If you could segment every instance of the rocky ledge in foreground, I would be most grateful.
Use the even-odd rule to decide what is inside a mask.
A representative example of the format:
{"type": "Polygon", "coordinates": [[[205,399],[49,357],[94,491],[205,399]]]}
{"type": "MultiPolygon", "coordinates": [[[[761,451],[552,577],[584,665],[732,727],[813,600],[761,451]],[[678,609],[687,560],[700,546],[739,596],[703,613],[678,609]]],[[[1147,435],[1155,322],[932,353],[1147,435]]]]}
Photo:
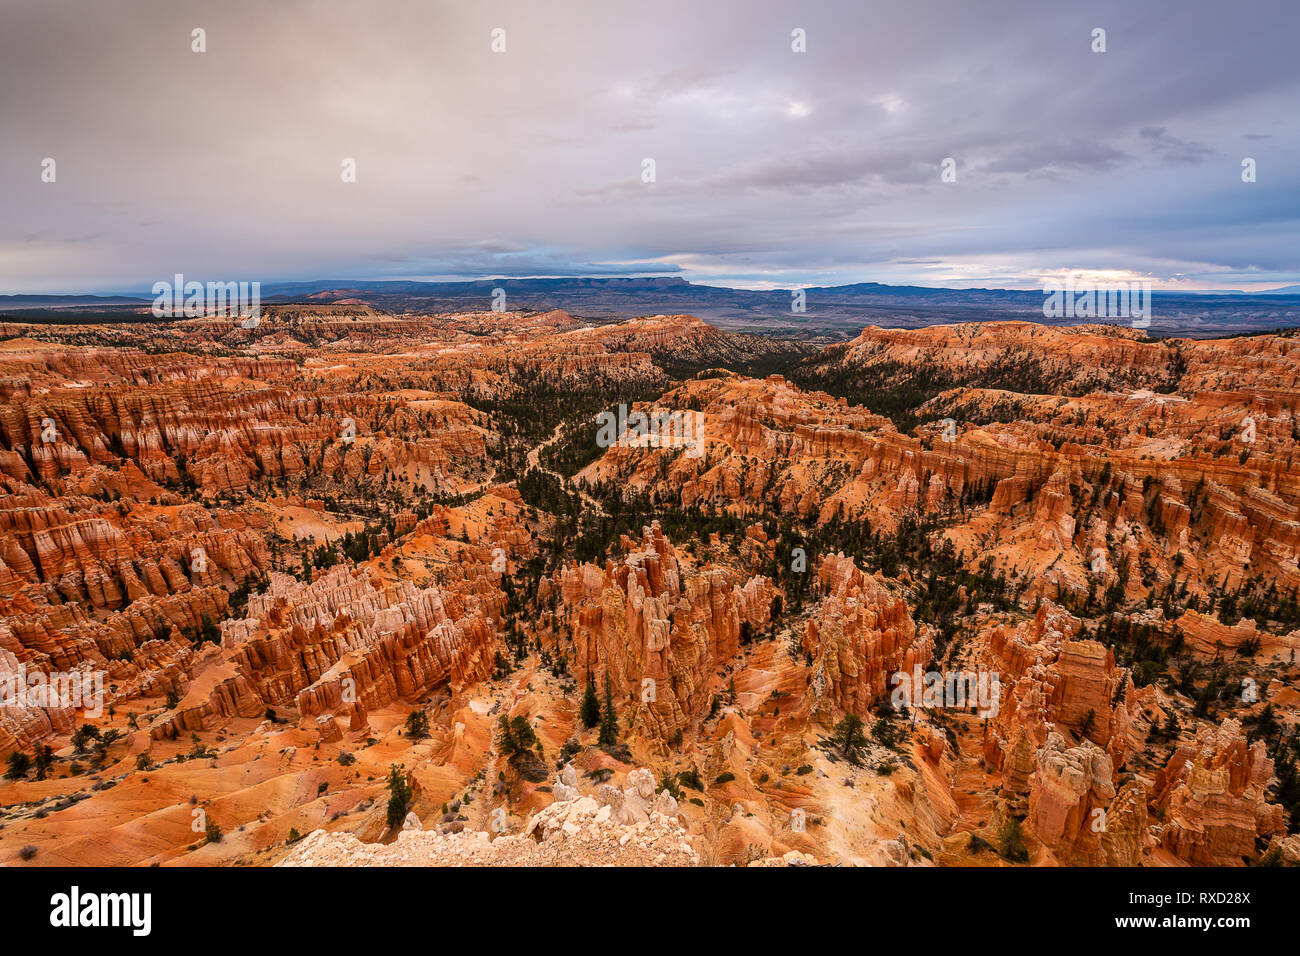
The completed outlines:
{"type": "MultiPolygon", "coordinates": [[[[277,866],[686,866],[701,866],[701,859],[678,818],[676,803],[666,792],[654,799],[653,776],[646,770],[633,771],[626,790],[602,784],[595,796],[578,795],[574,770],[568,765],[555,782],[556,801],[533,816],[521,833],[495,837],[485,831],[464,830],[452,833],[424,830],[412,813],[393,844],[365,844],[349,833],[313,832],[303,839],[277,866]]],[[[779,860],[766,861],[767,865],[812,865],[817,861],[794,851],[779,860]]]]}
{"type": "Polygon", "coordinates": [[[534,817],[523,834],[492,836],[486,831],[464,830],[456,834],[405,828],[393,844],[364,844],[351,834],[316,831],[302,840],[278,866],[697,866],[700,861],[678,820],[653,810],[647,819],[631,825],[614,823],[612,808],[589,796],[549,806],[534,817]]]}

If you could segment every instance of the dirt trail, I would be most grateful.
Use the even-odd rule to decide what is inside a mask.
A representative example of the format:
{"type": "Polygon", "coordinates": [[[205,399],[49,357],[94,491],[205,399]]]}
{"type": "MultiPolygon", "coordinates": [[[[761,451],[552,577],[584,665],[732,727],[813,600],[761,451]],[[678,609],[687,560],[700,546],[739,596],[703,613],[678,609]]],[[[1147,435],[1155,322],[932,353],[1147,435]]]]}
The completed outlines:
{"type": "Polygon", "coordinates": [[[959,752],[958,765],[953,778],[953,798],[960,812],[950,832],[977,831],[986,826],[994,814],[995,806],[994,797],[1000,782],[995,776],[988,773],[981,764],[980,756],[982,741],[978,718],[971,715],[957,714],[959,752]]]}
{"type": "Polygon", "coordinates": [[[532,448],[527,455],[527,461],[529,466],[552,476],[560,482],[561,486],[578,494],[586,505],[600,515],[606,514],[600,503],[586,492],[582,486],[547,468],[540,463],[540,454],[543,448],[548,447],[558,440],[566,422],[559,422],[550,437],[532,448]]]}

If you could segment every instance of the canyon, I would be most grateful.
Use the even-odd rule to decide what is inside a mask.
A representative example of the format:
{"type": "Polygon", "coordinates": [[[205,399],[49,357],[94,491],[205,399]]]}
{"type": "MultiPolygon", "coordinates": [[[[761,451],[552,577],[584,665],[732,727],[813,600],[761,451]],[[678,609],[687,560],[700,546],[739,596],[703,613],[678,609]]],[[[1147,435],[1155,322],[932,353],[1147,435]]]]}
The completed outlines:
{"type": "Polygon", "coordinates": [[[256,324],[219,316],[100,325],[0,323],[0,681],[1,857],[7,865],[542,865],[1233,866],[1300,863],[1300,604],[1300,337],[1288,332],[1221,339],[1159,339],[1119,326],[1052,327],[1017,320],[878,329],[826,347],[725,331],[688,314],[583,319],[562,311],[390,312],[358,297],[263,306],[256,324]],[[699,444],[597,439],[599,413],[618,408],[691,417],[699,444]],[[102,689],[93,702],[34,692],[71,676],[102,689]],[[963,675],[980,675],[991,700],[952,694],[963,675]]]}

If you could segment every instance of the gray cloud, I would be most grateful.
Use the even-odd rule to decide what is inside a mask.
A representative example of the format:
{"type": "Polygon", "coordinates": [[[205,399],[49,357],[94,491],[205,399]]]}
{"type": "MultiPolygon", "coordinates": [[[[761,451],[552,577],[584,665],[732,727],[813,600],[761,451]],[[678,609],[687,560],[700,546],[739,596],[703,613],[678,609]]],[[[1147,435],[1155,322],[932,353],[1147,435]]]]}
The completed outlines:
{"type": "Polygon", "coordinates": [[[1213,151],[1204,145],[1180,139],[1168,134],[1164,127],[1146,126],[1139,129],[1139,136],[1158,154],[1168,163],[1201,163],[1212,155],[1213,151]]]}
{"type": "Polygon", "coordinates": [[[1059,139],[1023,145],[1018,148],[1008,147],[1003,156],[982,166],[981,170],[992,173],[1033,173],[1049,171],[1054,172],[1086,170],[1112,170],[1131,157],[1123,151],[1109,144],[1085,138],[1076,137],[1067,139],[1059,139]]]}

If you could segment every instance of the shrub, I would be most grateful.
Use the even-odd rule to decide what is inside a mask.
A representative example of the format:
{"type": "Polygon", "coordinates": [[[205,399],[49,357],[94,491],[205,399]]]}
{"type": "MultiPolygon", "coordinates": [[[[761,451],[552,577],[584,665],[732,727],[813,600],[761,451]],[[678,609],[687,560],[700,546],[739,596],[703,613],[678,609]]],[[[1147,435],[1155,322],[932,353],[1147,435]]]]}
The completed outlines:
{"type": "Polygon", "coordinates": [[[661,791],[668,792],[673,798],[678,800],[682,799],[682,792],[679,784],[668,771],[665,771],[660,782],[660,787],[661,791]]]}
{"type": "Polygon", "coordinates": [[[1002,846],[1001,855],[1009,861],[1019,863],[1027,862],[1029,858],[1028,850],[1024,842],[1023,834],[1020,822],[1013,818],[1007,820],[1001,828],[999,835],[1002,846]]]}

